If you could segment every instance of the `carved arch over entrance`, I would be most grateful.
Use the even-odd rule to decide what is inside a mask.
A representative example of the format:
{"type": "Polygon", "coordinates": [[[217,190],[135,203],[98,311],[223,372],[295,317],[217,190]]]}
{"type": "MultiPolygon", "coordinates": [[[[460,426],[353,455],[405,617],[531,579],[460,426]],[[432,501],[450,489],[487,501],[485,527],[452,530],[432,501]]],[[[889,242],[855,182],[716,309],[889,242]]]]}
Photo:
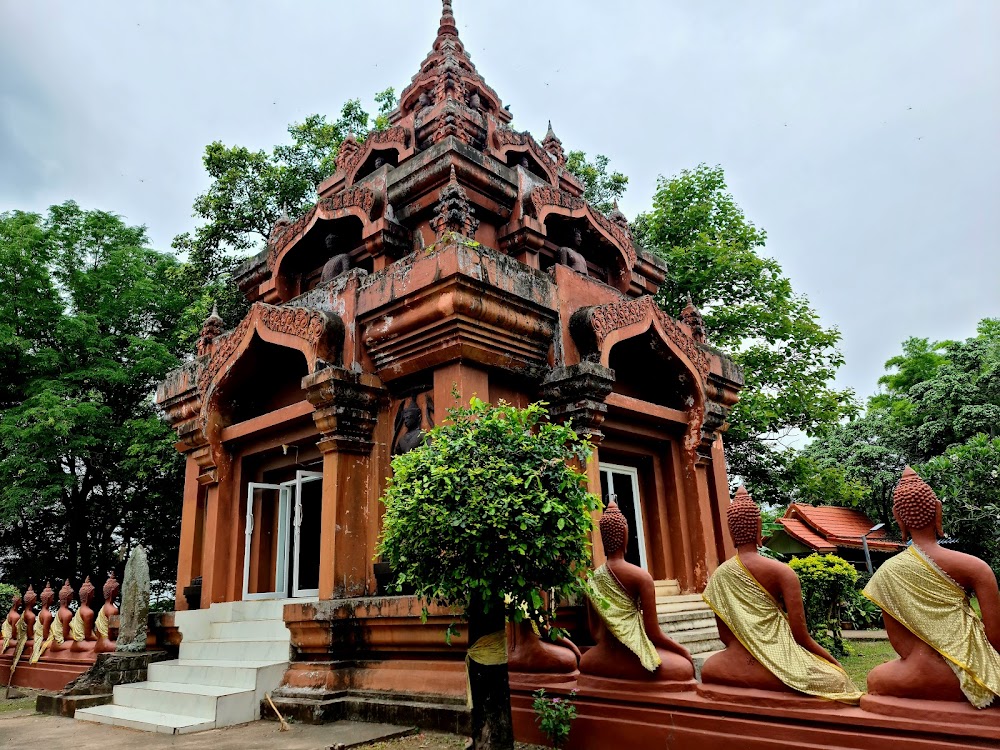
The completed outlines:
{"type": "Polygon", "coordinates": [[[258,337],[264,342],[300,351],[305,356],[309,374],[331,364],[339,365],[342,359],[345,331],[344,324],[340,317],[332,313],[299,307],[280,307],[258,302],[235,329],[214,342],[210,358],[200,373],[198,385],[201,396],[203,425],[209,411],[213,409],[213,395],[226,379],[233,366],[258,337]]]}
{"type": "Polygon", "coordinates": [[[697,343],[671,318],[660,310],[651,296],[646,295],[635,299],[595,306],[581,308],[572,315],[570,322],[570,332],[583,358],[608,366],[612,347],[621,341],[641,335],[653,328],[659,337],[700,381],[704,382],[710,371],[711,365],[708,355],[698,347],[697,343]]]}

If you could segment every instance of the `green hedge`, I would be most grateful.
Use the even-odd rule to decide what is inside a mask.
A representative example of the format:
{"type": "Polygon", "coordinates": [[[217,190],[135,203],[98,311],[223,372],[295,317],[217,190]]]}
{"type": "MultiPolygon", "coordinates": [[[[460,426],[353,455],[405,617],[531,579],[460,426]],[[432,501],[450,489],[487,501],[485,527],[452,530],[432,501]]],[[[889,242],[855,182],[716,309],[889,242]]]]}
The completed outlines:
{"type": "Polygon", "coordinates": [[[840,603],[854,593],[859,573],[849,562],[833,554],[823,555],[814,554],[804,558],[795,558],[789,564],[800,579],[807,620],[810,632],[817,641],[838,657],[846,654],[841,633],[840,618],[840,603]]]}

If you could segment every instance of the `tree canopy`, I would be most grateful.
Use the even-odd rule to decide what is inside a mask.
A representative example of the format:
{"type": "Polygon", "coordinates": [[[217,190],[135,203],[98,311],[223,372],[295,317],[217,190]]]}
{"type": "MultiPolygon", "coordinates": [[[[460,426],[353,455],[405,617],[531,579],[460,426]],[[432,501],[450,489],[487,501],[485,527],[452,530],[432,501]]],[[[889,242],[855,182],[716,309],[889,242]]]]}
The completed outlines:
{"type": "Polygon", "coordinates": [[[1000,415],[1000,319],[985,319],[979,323],[977,334],[967,340],[934,342],[912,337],[902,344],[902,353],[886,361],[887,372],[879,381],[884,389],[870,399],[863,417],[832,427],[803,451],[803,457],[825,472],[838,474],[862,490],[852,498],[838,492],[824,492],[815,488],[802,493],[802,500],[859,507],[873,519],[892,524],[892,492],[903,468],[909,463],[932,486],[944,503],[946,534],[957,539],[957,546],[1000,569],[1000,482],[1000,437],[997,426],[1000,415]]]}
{"type": "Polygon", "coordinates": [[[792,433],[814,435],[857,411],[851,390],[833,388],[832,381],[844,358],[839,350],[840,332],[834,327],[824,327],[805,296],[796,293],[777,261],[762,254],[767,234],[748,220],[728,190],[722,167],[701,166],[659,181],[651,210],[637,217],[634,232],[640,244],[667,260],[667,278],[657,298],[664,311],[677,318],[690,299],[703,311],[709,343],[728,352],[743,369],[747,383],[730,417],[731,426],[724,437],[731,472],[754,486],[754,495],[764,502],[780,502],[787,493],[793,453],[784,449],[781,440],[792,433]]]}
{"type": "Polygon", "coordinates": [[[172,582],[175,567],[183,463],[173,447],[173,432],[161,421],[151,400],[156,385],[178,361],[177,321],[189,298],[182,292],[180,266],[173,257],[150,250],[144,228],[130,226],[111,213],[84,210],[69,202],[52,207],[46,215],[16,212],[0,215],[0,280],[7,292],[0,300],[0,538],[6,581],[22,584],[70,575],[78,587],[82,575],[102,576],[123,565],[123,556],[135,542],[148,546],[153,577],[172,582]]]}

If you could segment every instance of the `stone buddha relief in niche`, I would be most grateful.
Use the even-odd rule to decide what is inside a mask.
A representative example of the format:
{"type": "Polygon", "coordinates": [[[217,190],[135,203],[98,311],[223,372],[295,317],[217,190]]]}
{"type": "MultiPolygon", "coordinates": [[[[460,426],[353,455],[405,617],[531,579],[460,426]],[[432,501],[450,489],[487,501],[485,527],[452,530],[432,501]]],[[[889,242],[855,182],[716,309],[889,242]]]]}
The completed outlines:
{"type": "Polygon", "coordinates": [[[349,252],[338,251],[338,236],[332,232],[325,236],[324,241],[329,260],[324,264],[321,275],[320,283],[324,284],[351,269],[351,260],[349,252]]]}
{"type": "Polygon", "coordinates": [[[573,247],[564,246],[559,248],[559,253],[558,262],[569,267],[575,272],[585,276],[589,275],[587,264],[581,251],[583,239],[582,231],[578,228],[573,228],[573,247]]]}
{"type": "Polygon", "coordinates": [[[395,418],[391,453],[393,456],[405,454],[422,443],[426,436],[426,431],[434,427],[433,400],[431,392],[418,394],[402,399],[397,409],[395,418]]]}

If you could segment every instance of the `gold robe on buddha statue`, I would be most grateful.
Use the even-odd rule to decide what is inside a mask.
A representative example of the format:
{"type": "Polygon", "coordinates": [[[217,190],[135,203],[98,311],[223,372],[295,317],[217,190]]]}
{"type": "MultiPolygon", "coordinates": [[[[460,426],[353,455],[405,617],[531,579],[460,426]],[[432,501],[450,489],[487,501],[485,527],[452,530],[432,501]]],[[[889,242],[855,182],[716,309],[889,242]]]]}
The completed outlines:
{"type": "Polygon", "coordinates": [[[857,705],[862,694],[842,668],[807,650],[795,641],[787,615],[771,595],[754,577],[738,557],[734,556],[721,565],[713,574],[703,595],[705,601],[752,656],[787,686],[804,694],[857,705]]]}
{"type": "Polygon", "coordinates": [[[601,566],[590,575],[587,585],[587,595],[597,613],[613,636],[638,657],[643,667],[650,672],[655,672],[662,662],[656,648],[646,633],[643,621],[643,614],[637,603],[631,599],[605,564],[601,566]]]}
{"type": "Polygon", "coordinates": [[[912,545],[904,551],[887,560],[873,576],[863,591],[864,595],[911,632],[938,652],[957,676],[963,693],[974,707],[985,708],[1000,694],[1000,656],[987,639],[982,621],[972,608],[968,593],[960,586],[927,555],[912,545]]]}
{"type": "Polygon", "coordinates": [[[72,639],[77,642],[83,642],[86,637],[85,623],[82,614],[82,608],[76,610],[69,624],[69,632],[72,639]]]}
{"type": "Polygon", "coordinates": [[[0,643],[0,653],[2,653],[6,650],[12,639],[14,634],[14,629],[8,619],[5,619],[0,627],[0,637],[2,637],[2,643],[0,643]]]}
{"type": "Polygon", "coordinates": [[[48,638],[44,638],[44,625],[40,616],[35,620],[33,639],[33,648],[29,663],[36,664],[44,653],[53,643],[56,629],[56,623],[55,619],[50,626],[48,638]]]}
{"type": "Polygon", "coordinates": [[[28,638],[28,630],[26,621],[23,616],[18,622],[15,630],[16,634],[16,647],[11,666],[8,684],[10,684],[17,666],[25,648],[28,638]]]}

